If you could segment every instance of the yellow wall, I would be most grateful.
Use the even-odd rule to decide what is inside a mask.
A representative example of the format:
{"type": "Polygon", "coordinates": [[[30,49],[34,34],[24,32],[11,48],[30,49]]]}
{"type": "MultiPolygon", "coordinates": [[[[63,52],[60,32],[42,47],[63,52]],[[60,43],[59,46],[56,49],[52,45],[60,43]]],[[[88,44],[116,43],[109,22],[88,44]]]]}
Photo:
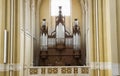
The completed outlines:
{"type": "Polygon", "coordinates": [[[2,1],[4,0],[0,0],[1,1],[0,4],[1,2],[0,7],[0,16],[1,14],[0,21],[0,63],[3,63],[3,56],[4,56],[3,52],[4,54],[3,50],[4,46],[2,45],[4,45],[3,40],[4,42],[4,30],[7,29],[8,33],[8,45],[7,43],[8,48],[7,46],[8,50],[7,49],[8,53],[7,55],[8,55],[7,59],[8,57],[8,63],[9,61],[10,56],[9,58],[10,44],[10,1],[4,1],[6,0],[2,1]]]}
{"type": "MultiPolygon", "coordinates": [[[[116,10],[116,0],[112,1],[114,0],[109,0],[109,4],[110,2],[109,6],[111,7],[108,8],[110,13],[110,25],[109,23],[110,27],[110,31],[111,37],[110,35],[111,39],[110,37],[111,41],[111,44],[110,49],[111,47],[112,61],[114,63],[118,63],[118,54],[117,41],[117,30],[116,32],[117,28],[117,23],[116,19],[117,21],[116,17],[117,19],[116,10]]],[[[109,17],[108,16],[108,18],[109,18],[109,17]]]]}
{"type": "MultiPolygon", "coordinates": [[[[65,23],[66,21],[65,25],[66,23],[66,28],[69,29],[67,30],[71,32],[71,28],[67,28],[70,27],[72,27],[72,25],[71,25],[73,22],[75,18],[79,18],[78,19],[81,25],[82,23],[82,14],[80,2],[79,0],[71,0],[72,3],[71,4],[72,9],[71,7],[71,14],[73,15],[69,16],[66,16],[65,21],[66,19],[65,23]]],[[[40,10],[40,21],[41,23],[43,18],[47,19],[48,24],[49,28],[52,28],[54,29],[55,23],[55,17],[51,17],[50,14],[50,0],[43,0],[41,1],[40,10]]],[[[53,31],[52,29],[50,30],[49,31],[51,31],[52,30],[53,31]]]]}
{"type": "Polygon", "coordinates": [[[4,25],[3,27],[3,22],[2,22],[4,17],[3,13],[3,9],[1,8],[5,8],[3,6],[3,2],[4,1],[0,0],[0,63],[3,63],[3,29],[4,25]]]}
{"type": "MultiPolygon", "coordinates": [[[[43,21],[41,20],[45,18],[48,23],[49,24],[50,24],[50,14],[49,16],[50,12],[50,8],[49,10],[50,6],[49,8],[50,4],[49,6],[49,0],[43,0],[41,1],[40,10],[40,23],[43,21]]],[[[48,25],[48,26],[49,26],[50,25],[48,25]]]]}
{"type": "MultiPolygon", "coordinates": [[[[10,25],[10,17],[11,19],[10,15],[11,17],[10,12],[11,9],[10,8],[11,3],[10,5],[10,0],[0,0],[0,76],[9,76],[9,72],[8,71],[4,71],[5,69],[5,67],[9,66],[10,62],[10,50],[11,52],[10,47],[10,35],[11,31],[10,27],[11,23],[10,25]],[[8,38],[7,43],[7,64],[3,64],[3,60],[4,52],[3,47],[4,49],[4,42],[3,44],[4,40],[4,31],[6,28],[8,35],[7,40],[8,38]],[[4,65],[4,69],[3,67],[4,65]]],[[[13,41],[12,40],[13,44],[13,64],[15,64],[19,63],[19,51],[18,44],[17,46],[19,39],[19,38],[18,34],[19,36],[18,31],[18,14],[17,10],[18,12],[18,8],[17,4],[18,0],[14,0],[14,7],[15,5],[14,10],[14,23],[12,25],[15,27],[13,27],[14,29],[13,30],[14,32],[12,37],[13,41]]],[[[9,69],[7,68],[6,68],[7,70],[9,69]]]]}
{"type": "Polygon", "coordinates": [[[118,34],[117,38],[118,42],[117,40],[118,44],[118,49],[119,59],[118,57],[119,61],[119,65],[120,63],[120,0],[116,0],[117,2],[117,36],[118,34]]]}
{"type": "Polygon", "coordinates": [[[72,22],[73,22],[75,18],[79,18],[78,19],[81,25],[82,23],[82,11],[81,7],[80,0],[72,0],[72,22]]]}
{"type": "MultiPolygon", "coordinates": [[[[1,2],[0,7],[0,18],[1,16],[0,21],[0,49],[1,53],[0,51],[1,57],[0,55],[1,60],[0,58],[0,63],[3,63],[3,49],[4,45],[3,47],[4,35],[4,30],[6,29],[8,33],[8,42],[7,47],[8,45],[7,49],[8,48],[7,50],[8,54],[7,53],[8,57],[8,64],[10,61],[9,62],[10,58],[10,53],[9,55],[10,51],[10,0],[0,0],[1,1],[0,4],[1,2]]],[[[15,30],[13,37],[13,49],[14,47],[13,52],[14,52],[13,55],[17,55],[17,56],[15,56],[13,60],[15,64],[16,63],[19,62],[19,57],[18,59],[19,54],[18,56],[19,53],[19,50],[17,50],[17,41],[19,38],[17,32],[18,34],[18,30],[17,17],[18,13],[17,15],[18,11],[17,13],[17,0],[16,0],[14,5],[16,6],[16,8],[14,7],[14,24],[12,25],[16,25],[14,27],[14,32],[15,30]]]]}

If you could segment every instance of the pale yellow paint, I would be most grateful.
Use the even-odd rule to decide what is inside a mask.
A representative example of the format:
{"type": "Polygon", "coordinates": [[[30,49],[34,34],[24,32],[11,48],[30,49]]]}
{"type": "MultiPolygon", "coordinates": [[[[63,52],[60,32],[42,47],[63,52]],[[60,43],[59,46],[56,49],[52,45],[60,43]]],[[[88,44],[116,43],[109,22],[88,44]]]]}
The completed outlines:
{"type": "Polygon", "coordinates": [[[16,40],[17,48],[14,50],[17,50],[17,54],[15,54],[16,56],[14,57],[17,57],[15,61],[16,63],[20,63],[20,30],[19,32],[20,26],[19,27],[20,23],[20,1],[19,0],[15,3],[17,3],[16,7],[17,5],[17,19],[16,17],[17,21],[17,25],[19,26],[15,27],[18,29],[16,29],[17,33],[16,32],[17,37],[16,35],[16,40]]]}
{"type": "Polygon", "coordinates": [[[50,7],[49,3],[50,5],[49,0],[43,0],[41,1],[40,10],[40,21],[39,21],[41,24],[42,20],[42,19],[46,19],[46,20],[48,24],[49,27],[50,25],[49,26],[50,23],[50,14],[49,16],[50,12],[50,11],[49,7],[50,9],[49,5],[50,7]]]}
{"type": "Polygon", "coordinates": [[[118,54],[119,58],[118,56],[119,62],[120,65],[120,0],[116,0],[117,4],[117,10],[116,8],[117,12],[117,38],[118,50],[118,54]]]}
{"type": "MultiPolygon", "coordinates": [[[[0,71],[0,76],[9,76],[10,72],[8,71],[2,71],[4,72],[0,71]]],[[[19,76],[19,71],[13,71],[13,76],[19,76]]]]}
{"type": "MultiPolygon", "coordinates": [[[[78,19],[80,23],[80,26],[82,26],[82,11],[81,7],[80,2],[79,0],[71,0],[72,4],[71,2],[71,8],[72,6],[71,11],[71,16],[69,16],[65,17],[66,27],[68,30],[69,31],[71,32],[72,31],[72,25],[71,25],[73,22],[75,18],[79,18],[78,19]],[[67,27],[71,27],[70,29],[67,27]],[[70,19],[71,18],[73,19],[70,19]]],[[[46,19],[48,24],[48,28],[53,28],[49,30],[50,32],[54,31],[52,29],[54,29],[55,23],[55,17],[51,17],[50,12],[50,1],[48,0],[43,0],[41,1],[40,10],[40,23],[43,21],[41,20],[45,18],[46,19]]],[[[41,24],[40,25],[41,27],[41,24]]]]}
{"type": "Polygon", "coordinates": [[[116,10],[116,0],[113,1],[113,0],[108,1],[110,2],[110,6],[109,4],[110,8],[109,7],[110,11],[110,26],[111,30],[110,28],[111,40],[111,44],[110,49],[111,47],[112,61],[114,63],[118,63],[118,53],[117,40],[117,23],[116,19],[117,21],[116,17],[117,19],[116,10]]]}
{"type": "Polygon", "coordinates": [[[9,72],[7,71],[1,72],[0,70],[0,76],[9,76],[9,72]]]}
{"type": "Polygon", "coordinates": [[[89,19],[90,21],[90,40],[91,38],[90,43],[90,61],[93,62],[95,61],[94,56],[95,58],[94,49],[94,37],[92,36],[94,36],[93,23],[93,16],[94,18],[93,13],[93,5],[92,0],[89,0],[88,2],[89,6],[87,7],[89,7],[90,15],[89,19]]]}
{"type": "Polygon", "coordinates": [[[2,0],[0,0],[0,63],[3,63],[3,16],[4,18],[3,11],[4,5],[2,0]]]}
{"type": "Polygon", "coordinates": [[[14,2],[14,7],[15,5],[14,10],[14,31],[17,31],[15,32],[14,33],[13,39],[14,37],[13,41],[14,39],[13,43],[14,41],[14,46],[13,44],[14,48],[13,51],[14,49],[13,54],[13,63],[19,63],[19,59],[20,61],[19,56],[20,52],[19,54],[20,50],[17,48],[19,48],[18,44],[19,46],[19,40],[20,42],[19,37],[19,30],[18,17],[19,14],[18,13],[19,8],[18,7],[18,2],[20,1],[16,0],[14,2]],[[16,50],[17,50],[17,51],[16,52],[16,50]]]}
{"type": "Polygon", "coordinates": [[[112,71],[110,70],[100,70],[100,76],[112,76],[112,71]]]}
{"type": "Polygon", "coordinates": [[[85,26],[83,25],[82,24],[82,10],[80,2],[80,0],[71,0],[72,4],[71,2],[72,6],[71,4],[72,8],[72,13],[71,11],[72,17],[72,23],[76,17],[79,21],[80,23],[80,26],[85,26]]]}
{"type": "Polygon", "coordinates": [[[8,55],[7,53],[8,57],[7,60],[8,58],[8,63],[10,63],[10,9],[11,11],[10,6],[10,0],[8,0],[4,3],[6,3],[5,8],[6,6],[5,10],[7,10],[3,13],[5,13],[5,21],[6,19],[4,27],[5,25],[6,27],[6,28],[8,31],[8,51],[7,49],[8,53],[8,55]]]}
{"type": "Polygon", "coordinates": [[[13,74],[15,76],[19,76],[19,71],[14,71],[13,74]]]}
{"type": "Polygon", "coordinates": [[[102,5],[103,3],[103,39],[104,51],[104,61],[105,59],[106,54],[107,55],[106,51],[108,50],[107,47],[107,34],[106,30],[107,32],[106,28],[107,30],[106,23],[106,2],[107,1],[103,0],[102,5]]]}
{"type": "Polygon", "coordinates": [[[114,63],[118,63],[118,57],[117,53],[118,55],[117,42],[117,33],[116,29],[117,31],[116,18],[116,0],[112,1],[114,0],[103,0],[103,8],[104,6],[103,11],[103,24],[104,34],[103,32],[104,36],[104,49],[106,49],[102,52],[104,52],[104,61],[107,62],[111,62],[112,61],[114,63]]]}
{"type": "MultiPolygon", "coordinates": [[[[10,22],[9,24],[10,20],[10,11],[9,13],[10,9],[9,6],[10,8],[9,4],[10,6],[9,1],[6,1],[4,0],[0,2],[1,3],[0,6],[1,17],[0,18],[1,18],[0,25],[1,23],[0,28],[0,63],[3,63],[3,54],[4,56],[3,52],[4,54],[3,50],[4,46],[3,40],[4,42],[4,33],[5,27],[8,31],[8,33],[10,33],[10,22]]],[[[8,53],[8,63],[9,61],[9,48],[10,50],[9,46],[10,40],[9,42],[10,36],[9,34],[8,36],[8,51],[7,49],[8,53]]]]}
{"type": "Polygon", "coordinates": [[[104,9],[102,2],[104,0],[98,0],[98,10],[99,8],[98,15],[98,26],[99,34],[98,32],[99,36],[98,34],[99,38],[99,50],[100,62],[104,62],[104,50],[105,52],[104,47],[103,40],[104,42],[103,37],[104,33],[103,32],[103,7],[104,9]]]}
{"type": "Polygon", "coordinates": [[[93,62],[96,62],[97,58],[97,56],[96,52],[97,54],[96,49],[96,25],[94,24],[96,24],[95,20],[96,18],[95,13],[96,15],[95,10],[96,12],[95,7],[95,0],[91,0],[90,4],[91,2],[90,6],[91,4],[90,8],[91,6],[90,14],[91,12],[90,16],[91,14],[90,19],[90,28],[91,40],[92,40],[91,45],[91,54],[90,52],[91,60],[89,61],[93,62]]]}
{"type": "Polygon", "coordinates": [[[90,72],[90,76],[99,76],[97,75],[102,76],[112,76],[112,71],[110,70],[99,70],[99,74],[98,71],[98,69],[94,70],[96,69],[91,69],[90,72]]]}

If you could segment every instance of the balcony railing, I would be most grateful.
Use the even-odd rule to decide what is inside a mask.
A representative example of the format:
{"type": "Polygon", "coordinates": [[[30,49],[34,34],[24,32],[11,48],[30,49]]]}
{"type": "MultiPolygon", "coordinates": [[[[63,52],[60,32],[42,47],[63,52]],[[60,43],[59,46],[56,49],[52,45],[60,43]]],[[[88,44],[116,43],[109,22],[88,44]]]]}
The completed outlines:
{"type": "Polygon", "coordinates": [[[90,73],[89,68],[91,67],[87,66],[53,66],[55,67],[51,66],[46,66],[42,67],[43,66],[39,67],[35,67],[25,68],[28,69],[28,74],[27,72],[28,75],[26,76],[90,76],[90,73]]]}

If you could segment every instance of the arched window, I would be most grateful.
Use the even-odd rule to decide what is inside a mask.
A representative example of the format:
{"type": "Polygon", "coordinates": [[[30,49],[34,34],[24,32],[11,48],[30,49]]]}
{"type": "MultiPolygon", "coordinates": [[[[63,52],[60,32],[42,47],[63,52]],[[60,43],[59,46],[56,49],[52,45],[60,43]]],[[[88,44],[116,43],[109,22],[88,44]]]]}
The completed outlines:
{"type": "Polygon", "coordinates": [[[58,14],[58,13],[59,8],[57,7],[62,6],[62,12],[63,16],[70,16],[70,0],[51,0],[51,16],[57,16],[58,14]]]}

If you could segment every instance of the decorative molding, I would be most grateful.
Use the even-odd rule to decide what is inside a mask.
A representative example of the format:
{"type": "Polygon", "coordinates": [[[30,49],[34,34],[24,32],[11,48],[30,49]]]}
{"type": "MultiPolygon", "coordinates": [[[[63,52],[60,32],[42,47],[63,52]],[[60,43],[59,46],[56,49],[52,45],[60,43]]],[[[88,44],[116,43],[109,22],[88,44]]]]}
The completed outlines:
{"type": "Polygon", "coordinates": [[[72,72],[72,68],[61,68],[61,73],[64,74],[71,74],[72,72]]]}
{"type": "Polygon", "coordinates": [[[101,62],[99,63],[95,62],[91,62],[90,64],[90,68],[93,69],[107,70],[112,70],[112,75],[115,76],[113,75],[117,76],[115,75],[120,75],[120,64],[108,62],[101,62]]]}
{"type": "Polygon", "coordinates": [[[105,70],[113,68],[112,67],[112,63],[110,62],[98,62],[100,63],[96,62],[91,62],[90,64],[90,68],[92,69],[96,69],[105,70]]]}
{"type": "Polygon", "coordinates": [[[74,74],[78,74],[78,68],[76,68],[78,67],[74,68],[74,74]]]}
{"type": "Polygon", "coordinates": [[[48,74],[57,74],[58,72],[58,68],[48,68],[48,74]]]}
{"type": "Polygon", "coordinates": [[[118,70],[119,70],[119,74],[120,76],[120,63],[118,67],[119,67],[118,70]]]}
{"type": "Polygon", "coordinates": [[[89,68],[88,67],[84,67],[82,68],[81,69],[81,73],[84,74],[89,74],[89,68]]]}
{"type": "Polygon", "coordinates": [[[100,69],[103,70],[112,69],[112,63],[110,62],[100,62],[100,69]]]}
{"type": "Polygon", "coordinates": [[[50,66],[46,66],[36,67],[32,67],[24,65],[24,66],[23,68],[21,64],[21,67],[20,64],[11,64],[13,65],[7,64],[0,64],[0,71],[11,71],[9,70],[15,71],[19,71],[24,69],[25,70],[29,70],[25,73],[28,73],[28,76],[31,76],[36,75],[34,76],[38,75],[42,76],[43,75],[48,76],[53,75],[51,76],[56,75],[62,76],[65,75],[72,75],[70,76],[78,75],[82,75],[89,76],[89,67],[87,66],[52,66],[54,67],[50,66]]]}
{"type": "Polygon", "coordinates": [[[119,75],[120,75],[120,64],[108,62],[101,62],[99,63],[95,62],[91,62],[90,65],[90,69],[94,69],[107,70],[112,70],[112,75],[116,75],[114,76],[119,75]]]}
{"type": "Polygon", "coordinates": [[[29,73],[30,71],[30,75],[34,74],[38,74],[38,68],[30,68],[29,73]]]}
{"type": "Polygon", "coordinates": [[[41,68],[41,74],[46,74],[46,68],[41,68]]]}
{"type": "Polygon", "coordinates": [[[120,75],[120,64],[118,64],[114,63],[113,65],[112,63],[112,74],[113,76],[116,75],[114,76],[120,75]]]}
{"type": "Polygon", "coordinates": [[[19,71],[21,68],[19,64],[11,64],[13,65],[9,64],[0,64],[0,71],[7,71],[11,70],[15,71],[19,71]]]}
{"type": "MultiPolygon", "coordinates": [[[[86,70],[93,69],[107,70],[111,69],[109,70],[112,70],[113,75],[120,75],[120,71],[119,73],[120,69],[120,64],[115,63],[117,64],[113,63],[113,64],[110,62],[102,62],[98,63],[96,62],[92,62],[90,65],[90,67],[83,67],[78,66],[77,68],[77,66],[73,67],[72,65],[72,67],[68,67],[66,66],[62,68],[61,69],[61,73],[63,73],[67,74],[68,73],[69,74],[73,72],[75,74],[76,74],[80,71],[77,69],[81,68],[80,72],[81,70],[81,73],[85,72],[83,71],[87,69],[86,68],[88,69],[86,70]]],[[[18,71],[21,69],[22,69],[20,65],[21,64],[11,64],[13,65],[9,64],[0,64],[0,71],[7,71],[11,70],[18,71]]],[[[49,73],[53,74],[57,74],[60,67],[57,68],[57,67],[48,68],[44,67],[42,68],[41,66],[41,74],[45,74],[47,73],[51,74],[49,73]]],[[[32,70],[30,67],[30,71],[35,69],[32,68],[32,70]]],[[[29,68],[28,65],[27,68],[29,68]]],[[[40,68],[39,66],[38,70],[40,68]]],[[[25,66],[24,67],[25,69],[25,66]]]]}
{"type": "Polygon", "coordinates": [[[98,69],[103,70],[112,69],[112,63],[110,62],[98,62],[100,63],[96,62],[91,62],[90,65],[91,69],[98,69]]]}

